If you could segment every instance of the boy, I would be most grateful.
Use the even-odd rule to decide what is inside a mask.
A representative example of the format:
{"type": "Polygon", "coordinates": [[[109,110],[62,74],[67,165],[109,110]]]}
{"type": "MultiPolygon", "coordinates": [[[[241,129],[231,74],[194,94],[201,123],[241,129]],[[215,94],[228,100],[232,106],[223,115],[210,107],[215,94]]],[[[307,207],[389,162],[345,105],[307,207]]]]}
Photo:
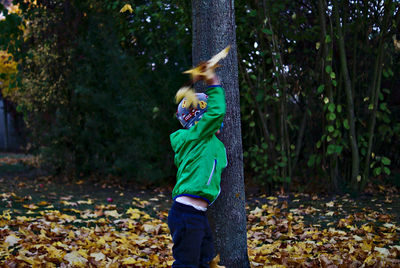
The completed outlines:
{"type": "MultiPolygon", "coordinates": [[[[220,192],[221,171],[227,166],[226,152],[224,145],[215,135],[220,130],[225,113],[225,94],[215,73],[206,79],[208,86],[207,95],[200,93],[196,94],[199,100],[197,107],[187,107],[186,99],[182,100],[178,107],[177,117],[184,128],[170,134],[171,145],[175,153],[174,161],[178,169],[177,176],[177,182],[173,190],[172,196],[174,201],[168,216],[168,223],[174,244],[173,249],[174,262],[172,267],[209,267],[209,263],[215,256],[211,231],[206,214],[207,207],[215,201],[220,192]]],[[[194,77],[194,81],[205,77],[194,77]]]]}

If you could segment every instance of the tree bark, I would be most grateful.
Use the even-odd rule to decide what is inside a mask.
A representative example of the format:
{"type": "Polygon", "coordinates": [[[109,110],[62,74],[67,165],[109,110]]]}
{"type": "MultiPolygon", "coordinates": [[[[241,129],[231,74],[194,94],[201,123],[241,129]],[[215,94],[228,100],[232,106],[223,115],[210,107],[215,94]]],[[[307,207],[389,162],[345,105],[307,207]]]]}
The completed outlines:
{"type": "Polygon", "coordinates": [[[386,42],[384,33],[386,33],[388,29],[388,22],[390,19],[390,6],[392,5],[392,1],[388,1],[388,3],[386,6],[383,21],[383,30],[380,36],[377,55],[376,62],[375,62],[373,79],[371,89],[371,103],[373,103],[373,109],[371,113],[369,122],[370,122],[368,133],[368,146],[367,153],[365,157],[365,163],[362,181],[360,188],[362,191],[369,179],[370,161],[372,151],[375,129],[379,100],[379,96],[381,88],[381,82],[382,74],[384,63],[384,43],[386,42]]]}
{"type": "Polygon", "coordinates": [[[219,197],[209,210],[209,218],[213,230],[215,247],[221,258],[220,264],[230,268],[250,267],[247,252],[247,240],[244,184],[243,161],[241,129],[237,53],[234,8],[234,0],[192,0],[193,24],[193,65],[206,60],[230,44],[231,49],[227,57],[221,62],[223,66],[217,70],[218,75],[226,92],[226,102],[227,108],[224,123],[224,128],[220,137],[226,148],[228,165],[222,175],[221,192],[219,197]]]}
{"type": "Polygon", "coordinates": [[[284,160],[285,156],[287,160],[287,165],[281,168],[281,177],[283,177],[285,182],[284,185],[287,191],[289,191],[289,181],[286,181],[287,176],[290,180],[292,177],[291,171],[292,171],[291,165],[290,142],[289,134],[287,126],[288,125],[287,118],[287,85],[288,85],[285,73],[283,69],[283,63],[277,38],[272,27],[271,21],[271,17],[265,10],[270,32],[271,30],[271,58],[273,63],[276,70],[276,79],[279,90],[280,105],[279,108],[280,131],[281,141],[281,146],[282,162],[286,162],[284,160]]]}
{"type": "Polygon", "coordinates": [[[344,86],[346,95],[347,105],[347,109],[348,117],[350,128],[350,134],[349,132],[351,146],[352,156],[352,161],[351,184],[353,189],[357,190],[357,185],[359,181],[359,174],[360,164],[356,132],[355,122],[354,103],[351,85],[351,81],[348,69],[346,54],[344,38],[342,31],[342,26],[340,20],[337,0],[333,0],[334,15],[336,23],[338,37],[340,60],[341,66],[341,70],[344,75],[344,86]]]}
{"type": "Polygon", "coordinates": [[[4,148],[7,152],[9,146],[9,142],[8,141],[9,138],[8,133],[8,115],[7,102],[4,98],[3,101],[3,108],[4,126],[4,148]]]}
{"type": "MultiPolygon", "coordinates": [[[[329,57],[330,52],[328,47],[329,45],[326,41],[327,32],[326,29],[326,5],[324,0],[318,0],[318,10],[321,28],[322,57],[321,76],[321,80],[324,85],[326,85],[327,92],[328,94],[329,102],[335,104],[335,102],[332,87],[332,80],[329,74],[326,73],[325,69],[328,65],[332,66],[332,62],[331,57],[329,57]]],[[[339,181],[338,168],[338,157],[337,152],[329,156],[329,168],[331,180],[332,185],[335,193],[339,192],[339,184],[338,179],[339,181]]],[[[336,143],[338,139],[334,138],[330,143],[336,143]]]]}

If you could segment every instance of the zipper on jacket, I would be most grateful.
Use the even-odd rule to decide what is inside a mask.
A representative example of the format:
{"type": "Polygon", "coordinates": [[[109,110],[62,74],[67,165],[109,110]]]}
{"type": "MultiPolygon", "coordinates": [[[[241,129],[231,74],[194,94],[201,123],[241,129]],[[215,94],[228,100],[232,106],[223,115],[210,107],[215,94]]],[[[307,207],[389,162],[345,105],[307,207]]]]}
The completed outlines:
{"type": "Polygon", "coordinates": [[[220,188],[218,193],[214,200],[208,205],[210,206],[216,201],[219,196],[221,192],[221,188],[220,188]]]}
{"type": "Polygon", "coordinates": [[[217,162],[216,158],[214,161],[212,170],[208,180],[207,185],[210,185],[212,177],[216,167],[217,162]]]}

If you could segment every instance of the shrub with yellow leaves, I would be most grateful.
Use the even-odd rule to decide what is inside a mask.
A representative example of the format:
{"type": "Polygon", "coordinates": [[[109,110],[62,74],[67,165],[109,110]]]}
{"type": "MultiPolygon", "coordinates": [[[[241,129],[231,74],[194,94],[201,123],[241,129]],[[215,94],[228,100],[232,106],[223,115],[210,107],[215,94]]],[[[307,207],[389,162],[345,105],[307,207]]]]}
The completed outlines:
{"type": "Polygon", "coordinates": [[[16,75],[18,71],[17,68],[17,62],[14,61],[12,55],[6,51],[0,51],[0,88],[3,95],[4,96],[5,96],[9,95],[11,90],[10,85],[14,82],[15,82],[16,75]]]}

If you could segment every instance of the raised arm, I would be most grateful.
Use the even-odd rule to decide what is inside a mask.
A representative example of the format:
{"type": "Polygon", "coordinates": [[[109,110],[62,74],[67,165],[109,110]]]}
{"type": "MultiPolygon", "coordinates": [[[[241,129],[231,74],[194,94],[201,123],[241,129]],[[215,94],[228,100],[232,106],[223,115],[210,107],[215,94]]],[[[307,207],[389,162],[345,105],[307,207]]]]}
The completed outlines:
{"type": "Polygon", "coordinates": [[[225,95],[225,91],[221,86],[218,77],[215,75],[205,81],[208,85],[206,94],[208,95],[207,111],[204,114],[201,120],[194,126],[189,130],[193,134],[189,135],[195,139],[200,138],[204,138],[208,136],[214,135],[220,128],[224,118],[226,112],[225,95]]]}

